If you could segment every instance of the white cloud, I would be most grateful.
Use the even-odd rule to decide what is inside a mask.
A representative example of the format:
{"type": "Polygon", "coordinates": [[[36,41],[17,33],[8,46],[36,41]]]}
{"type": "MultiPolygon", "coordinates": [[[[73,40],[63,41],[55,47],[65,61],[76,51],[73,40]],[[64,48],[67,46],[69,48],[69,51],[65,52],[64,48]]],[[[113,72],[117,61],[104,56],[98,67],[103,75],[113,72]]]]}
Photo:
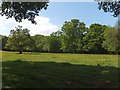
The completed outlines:
{"type": "Polygon", "coordinates": [[[19,24],[20,25],[24,28],[28,28],[30,30],[30,34],[33,35],[37,34],[48,35],[52,33],[53,32],[57,31],[59,29],[58,26],[54,25],[50,20],[49,18],[41,16],[36,16],[35,21],[37,22],[36,26],[35,24],[31,24],[31,22],[27,20],[23,20],[23,22],[19,23],[14,20],[14,18],[5,19],[7,18],[5,17],[0,16],[0,34],[3,35],[7,35],[8,36],[10,32],[11,29],[15,29],[15,26],[16,28],[19,24]]]}

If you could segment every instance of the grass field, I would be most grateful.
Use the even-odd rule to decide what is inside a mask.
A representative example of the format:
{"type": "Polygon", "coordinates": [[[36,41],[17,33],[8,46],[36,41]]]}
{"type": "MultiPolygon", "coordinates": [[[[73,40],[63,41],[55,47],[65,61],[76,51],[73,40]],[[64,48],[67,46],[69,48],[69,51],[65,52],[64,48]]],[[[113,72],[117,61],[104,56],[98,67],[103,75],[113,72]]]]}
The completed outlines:
{"type": "Polygon", "coordinates": [[[2,69],[3,83],[2,81],[3,88],[85,88],[89,87],[94,88],[115,87],[118,87],[118,69],[119,71],[118,64],[118,55],[103,55],[83,54],[73,54],[45,53],[32,53],[28,52],[21,54],[16,53],[18,52],[7,52],[3,51],[2,54],[2,69]]]}

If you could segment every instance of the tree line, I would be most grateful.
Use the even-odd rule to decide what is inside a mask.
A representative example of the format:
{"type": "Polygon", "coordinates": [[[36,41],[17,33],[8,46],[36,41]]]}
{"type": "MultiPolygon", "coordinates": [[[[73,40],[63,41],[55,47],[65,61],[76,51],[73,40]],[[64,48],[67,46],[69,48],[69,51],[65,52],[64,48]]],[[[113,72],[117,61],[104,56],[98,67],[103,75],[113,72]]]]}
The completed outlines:
{"type": "Polygon", "coordinates": [[[17,28],[10,31],[10,35],[8,37],[6,36],[2,36],[2,38],[0,39],[2,43],[2,50],[13,51],[19,51],[19,52],[21,55],[23,51],[40,52],[44,52],[59,53],[76,53],[87,54],[85,53],[92,54],[118,54],[120,51],[120,38],[119,31],[120,31],[118,27],[112,27],[95,23],[90,25],[90,28],[86,27],[85,23],[77,19],[73,19],[69,21],[65,21],[61,28],[61,30],[59,30],[56,32],[51,33],[50,36],[46,36],[38,34],[31,36],[29,33],[30,30],[26,29],[28,28],[22,29],[22,27],[21,26],[15,27],[17,28]]]}

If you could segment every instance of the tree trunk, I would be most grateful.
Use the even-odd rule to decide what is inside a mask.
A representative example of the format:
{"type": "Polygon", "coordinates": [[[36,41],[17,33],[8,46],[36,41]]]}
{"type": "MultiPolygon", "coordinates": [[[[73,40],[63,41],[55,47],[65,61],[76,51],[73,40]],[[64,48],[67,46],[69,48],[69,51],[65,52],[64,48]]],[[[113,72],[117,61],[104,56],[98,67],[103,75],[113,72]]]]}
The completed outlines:
{"type": "Polygon", "coordinates": [[[19,54],[22,54],[23,50],[22,47],[19,47],[19,54]]]}

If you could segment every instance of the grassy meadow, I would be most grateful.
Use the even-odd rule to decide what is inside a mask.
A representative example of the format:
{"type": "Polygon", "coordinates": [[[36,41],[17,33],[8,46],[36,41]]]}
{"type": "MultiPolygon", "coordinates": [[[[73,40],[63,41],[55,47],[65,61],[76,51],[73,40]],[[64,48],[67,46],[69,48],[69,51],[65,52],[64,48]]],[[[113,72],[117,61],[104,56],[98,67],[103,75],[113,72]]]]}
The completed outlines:
{"type": "Polygon", "coordinates": [[[106,88],[114,87],[118,87],[118,69],[119,71],[118,62],[118,55],[111,55],[83,54],[70,54],[50,53],[36,53],[26,52],[22,54],[18,54],[17,52],[10,52],[2,51],[2,74],[3,80],[2,84],[3,88],[103,88],[108,87],[106,88]]]}

